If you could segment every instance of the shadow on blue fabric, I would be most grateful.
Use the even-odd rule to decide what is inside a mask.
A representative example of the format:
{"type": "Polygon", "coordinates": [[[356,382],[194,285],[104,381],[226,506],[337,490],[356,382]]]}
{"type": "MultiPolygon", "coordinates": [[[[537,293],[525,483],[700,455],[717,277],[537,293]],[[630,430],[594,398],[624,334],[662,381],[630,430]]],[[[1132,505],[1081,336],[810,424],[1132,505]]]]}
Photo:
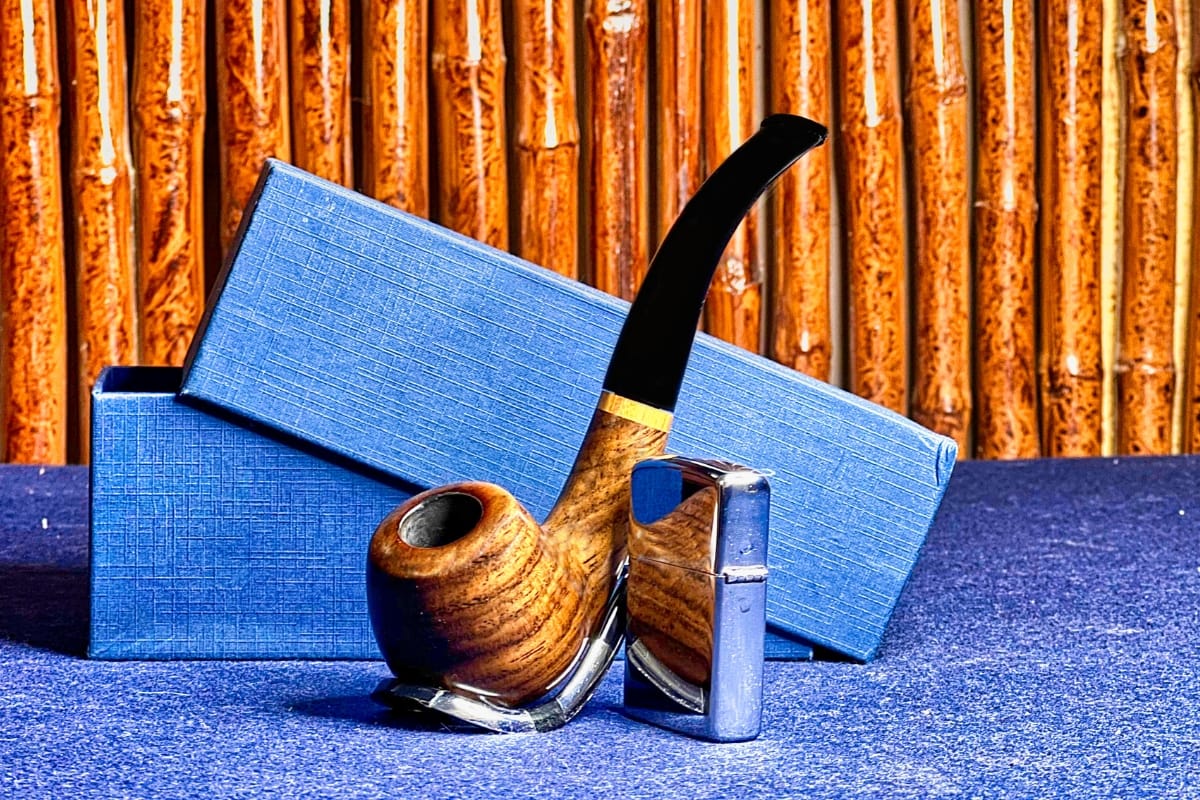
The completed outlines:
{"type": "Polygon", "coordinates": [[[88,578],[86,569],[0,564],[0,638],[76,657],[85,656],[88,637],[88,578]]]}

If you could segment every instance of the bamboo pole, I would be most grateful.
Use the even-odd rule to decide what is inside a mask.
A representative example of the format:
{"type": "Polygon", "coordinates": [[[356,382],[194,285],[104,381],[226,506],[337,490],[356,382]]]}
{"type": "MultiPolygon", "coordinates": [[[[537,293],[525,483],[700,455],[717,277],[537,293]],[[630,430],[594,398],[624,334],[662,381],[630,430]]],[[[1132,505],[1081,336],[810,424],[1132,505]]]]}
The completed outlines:
{"type": "Polygon", "coordinates": [[[1172,404],[1172,453],[1185,452],[1184,439],[1186,432],[1186,396],[1184,379],[1190,347],[1188,338],[1190,289],[1192,278],[1192,252],[1195,242],[1193,229],[1195,193],[1195,184],[1190,178],[1194,173],[1194,153],[1195,121],[1192,104],[1188,101],[1190,72],[1193,57],[1192,38],[1196,22],[1190,0],[1175,0],[1174,5],[1178,51],[1175,74],[1177,129],[1176,232],[1173,355],[1178,381],[1172,404]]]}
{"type": "Polygon", "coordinates": [[[291,0],[291,38],[293,162],[321,178],[349,186],[353,183],[350,100],[350,25],[348,0],[291,0]]]}
{"type": "MultiPolygon", "coordinates": [[[[706,172],[710,171],[753,133],[756,125],[754,73],[754,36],[756,0],[721,0],[706,4],[703,34],[704,141],[706,172]]],[[[706,303],[705,325],[708,332],[752,352],[761,352],[763,334],[762,323],[763,283],[761,255],[758,240],[759,210],[751,210],[735,232],[726,248],[713,279],[706,303]]]]}
{"type": "MultiPolygon", "coordinates": [[[[1185,377],[1185,427],[1182,445],[1183,452],[1200,454],[1200,278],[1200,246],[1192,248],[1190,265],[1192,276],[1188,317],[1188,348],[1185,377]]],[[[1194,118],[1200,119],[1200,24],[1200,20],[1193,16],[1193,24],[1189,32],[1192,58],[1188,67],[1190,75],[1190,96],[1194,118]]],[[[1192,184],[1200,182],[1200,134],[1193,138],[1192,184]]],[[[1192,206],[1192,219],[1193,229],[1200,224],[1200,201],[1192,206]]]]}
{"type": "Polygon", "coordinates": [[[1101,239],[1100,246],[1101,304],[1100,321],[1102,377],[1101,382],[1101,454],[1112,455],[1116,453],[1116,362],[1118,305],[1122,242],[1122,101],[1121,72],[1118,56],[1118,35],[1121,27],[1120,0],[1103,0],[1102,18],[1101,177],[1101,239]]]}
{"type": "Polygon", "coordinates": [[[431,6],[433,95],[436,121],[438,222],[502,250],[508,246],[508,201],[505,111],[505,61],[500,0],[433,0],[431,6]]]}
{"type": "Polygon", "coordinates": [[[136,364],[139,359],[137,321],[131,155],[129,149],[124,4],[121,0],[86,0],[66,4],[69,36],[68,63],[71,100],[72,181],[76,252],[75,262],[78,350],[78,415],[82,458],[86,459],[89,451],[90,389],[105,365],[136,364]]]}
{"type": "Polygon", "coordinates": [[[631,300],[648,267],[649,251],[648,159],[645,139],[647,115],[646,73],[648,15],[645,0],[588,0],[585,16],[588,92],[590,103],[589,134],[589,172],[587,188],[587,249],[593,285],[605,292],[631,300]]]}
{"type": "Polygon", "coordinates": [[[1123,454],[1167,454],[1171,451],[1172,403],[1174,389],[1173,334],[1177,156],[1176,149],[1175,75],[1177,48],[1173,8],[1142,0],[1126,0],[1123,9],[1125,43],[1125,73],[1127,132],[1125,149],[1124,248],[1119,350],[1117,364],[1118,412],[1117,450],[1123,454]]]}
{"type": "Polygon", "coordinates": [[[217,85],[219,114],[222,187],[221,248],[227,250],[235,235],[243,213],[267,159],[272,157],[288,160],[291,156],[287,107],[288,90],[286,62],[286,8],[283,0],[216,0],[217,85]]]}
{"type": "Polygon", "coordinates": [[[703,152],[701,104],[701,29],[702,5],[700,0],[664,0],[656,5],[655,23],[657,34],[655,44],[656,92],[655,109],[657,128],[655,151],[657,241],[661,241],[682,208],[699,187],[703,178],[702,165],[703,152]]]}
{"type": "Polygon", "coordinates": [[[895,5],[877,0],[853,0],[839,6],[838,40],[842,145],[844,221],[846,232],[846,261],[849,266],[850,318],[850,385],[853,392],[902,414],[907,410],[906,244],[903,139],[898,83],[897,34],[895,5]]]}
{"type": "Polygon", "coordinates": [[[142,361],[154,365],[181,365],[204,307],[202,174],[202,156],[205,115],[204,76],[204,7],[198,0],[158,1],[136,3],[135,50],[133,77],[133,148],[138,202],[136,218],[142,361]]]}
{"type": "Polygon", "coordinates": [[[56,61],[54,4],[48,0],[1,0],[0,11],[0,208],[4,208],[0,228],[0,311],[3,323],[1,376],[3,380],[3,448],[5,462],[60,464],[66,460],[67,324],[58,130],[60,115],[60,95],[56,61]]]}
{"type": "Polygon", "coordinates": [[[975,211],[977,279],[976,310],[977,328],[976,351],[978,364],[976,454],[981,458],[1034,458],[1040,454],[1037,405],[1035,302],[1035,249],[1037,217],[1034,46],[1035,21],[1032,0],[990,0],[978,4],[975,11],[977,92],[976,134],[977,140],[975,211]]]}
{"type": "Polygon", "coordinates": [[[364,22],[365,101],[363,110],[364,148],[363,182],[365,192],[376,199],[421,216],[430,215],[429,182],[427,43],[428,0],[369,0],[365,3],[364,22]]]}
{"type": "Polygon", "coordinates": [[[971,286],[967,76],[963,63],[958,0],[924,0],[908,5],[908,129],[912,143],[915,204],[915,367],[912,418],[926,427],[955,439],[962,453],[967,453],[971,420],[971,286]]]}
{"type": "MultiPolygon", "coordinates": [[[[829,380],[831,363],[830,283],[831,196],[832,188],[828,145],[810,152],[779,179],[770,208],[770,232],[774,242],[769,272],[772,277],[771,356],[777,361],[820,380],[829,380]]],[[[770,65],[771,111],[797,114],[821,121],[830,121],[830,5],[822,0],[778,0],[770,5],[770,65]]]]}
{"type": "Polygon", "coordinates": [[[1099,455],[1101,442],[1100,252],[1101,152],[1100,98],[1102,89],[1101,23],[1099,5],[1089,0],[1046,0],[1042,5],[1042,44],[1039,70],[1042,76],[1041,153],[1041,262],[1043,375],[1042,379],[1043,453],[1052,456],[1099,455]]]}
{"type": "Polygon", "coordinates": [[[518,209],[517,254],[530,261],[547,267],[569,278],[578,278],[578,224],[579,130],[576,105],[574,8],[570,0],[516,0],[514,7],[516,92],[515,97],[517,120],[515,150],[515,165],[519,188],[518,209]]]}

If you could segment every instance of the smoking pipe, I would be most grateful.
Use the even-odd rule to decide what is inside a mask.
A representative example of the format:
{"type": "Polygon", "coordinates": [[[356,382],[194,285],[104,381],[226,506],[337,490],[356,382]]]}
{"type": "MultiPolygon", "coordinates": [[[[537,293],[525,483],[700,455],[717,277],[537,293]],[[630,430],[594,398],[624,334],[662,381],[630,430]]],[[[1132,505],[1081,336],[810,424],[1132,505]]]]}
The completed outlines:
{"type": "Polygon", "coordinates": [[[559,498],[541,527],[510,493],[496,485],[476,482],[455,483],[416,495],[383,519],[369,545],[367,572],[368,607],[375,637],[396,681],[391,693],[499,729],[515,729],[477,721],[478,713],[514,709],[557,690],[574,703],[594,686],[620,640],[620,581],[625,565],[631,471],[637,462],[663,452],[703,304],[724,247],[753,203],[793,161],[825,140],[826,130],[815,122],[791,115],[775,115],[716,169],[681,212],[657,252],[620,333],[589,428],[559,498]],[[607,649],[600,657],[588,650],[598,641],[607,649]]]}

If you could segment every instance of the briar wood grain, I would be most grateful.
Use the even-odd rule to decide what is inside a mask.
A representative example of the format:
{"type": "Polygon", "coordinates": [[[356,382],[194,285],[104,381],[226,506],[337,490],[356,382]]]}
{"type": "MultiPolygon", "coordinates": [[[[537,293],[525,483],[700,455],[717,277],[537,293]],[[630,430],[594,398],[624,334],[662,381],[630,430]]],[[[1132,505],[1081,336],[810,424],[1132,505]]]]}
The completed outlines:
{"type": "Polygon", "coordinates": [[[362,176],[365,193],[392,206],[426,218],[430,215],[428,120],[428,0],[367,0],[364,4],[364,50],[363,163],[362,176]]]}
{"type": "MultiPolygon", "coordinates": [[[[832,354],[830,311],[831,166],[829,147],[814,150],[780,177],[772,199],[770,231],[773,243],[770,273],[772,277],[771,355],[776,361],[820,380],[829,380],[832,354]]],[[[770,4],[770,83],[772,112],[795,113],[816,120],[830,120],[830,4],[821,0],[779,0],[770,4]]]]}
{"type": "Polygon", "coordinates": [[[386,518],[371,541],[368,556],[368,591],[375,634],[389,666],[398,677],[424,683],[434,682],[507,705],[519,705],[541,696],[569,668],[588,634],[599,621],[625,554],[629,507],[629,477],[636,462],[664,451],[667,432],[597,409],[561,495],[542,526],[506,491],[492,484],[458,483],[415,496],[386,518]],[[478,515],[454,531],[419,519],[420,509],[447,502],[447,495],[464,495],[477,501],[478,515]]]}
{"type": "MultiPolygon", "coordinates": [[[[703,30],[704,143],[706,171],[714,168],[754,132],[756,125],[754,66],[755,47],[756,0],[722,0],[706,4],[703,30]]],[[[752,352],[760,352],[762,341],[763,282],[761,253],[758,241],[759,213],[755,208],[746,217],[727,246],[710,288],[705,308],[705,325],[708,332],[752,352]]]]}
{"type": "Polygon", "coordinates": [[[222,185],[221,222],[220,229],[222,250],[228,250],[264,164],[268,158],[290,159],[287,68],[287,17],[286,0],[216,0],[217,92],[219,104],[220,150],[222,185]]]}
{"type": "Polygon", "coordinates": [[[976,324],[977,394],[976,456],[987,459],[1022,459],[1040,456],[1035,309],[1035,268],[1037,215],[1036,148],[1035,18],[1032,0],[988,0],[975,6],[976,108],[976,180],[974,222],[976,233],[976,324]]]}
{"type": "Polygon", "coordinates": [[[508,248],[508,186],[505,115],[505,57],[500,0],[432,0],[430,7],[432,34],[431,67],[436,134],[437,192],[438,223],[503,250],[508,248]]]}
{"type": "Polygon", "coordinates": [[[564,0],[517,0],[513,3],[515,42],[515,103],[517,119],[514,148],[516,177],[519,190],[516,253],[525,259],[551,269],[569,278],[578,278],[578,245],[579,127],[576,103],[574,3],[564,0]]]}
{"type": "Polygon", "coordinates": [[[631,301],[645,274],[649,260],[649,166],[646,139],[648,106],[647,65],[649,14],[645,0],[588,0],[585,13],[586,69],[589,104],[589,163],[587,189],[587,256],[591,283],[602,291],[631,301]]]}
{"type": "Polygon", "coordinates": [[[1041,4],[1041,50],[1038,65],[1041,80],[1040,144],[1041,188],[1040,273],[1043,375],[1041,381],[1043,454],[1049,456],[1083,456],[1100,454],[1102,366],[1100,339],[1101,151],[1102,33],[1099,4],[1088,0],[1047,0],[1041,4]]]}
{"type": "Polygon", "coordinates": [[[293,146],[292,151],[293,163],[327,180],[349,186],[353,184],[350,90],[350,0],[290,0],[290,48],[293,146]]]}
{"type": "Polygon", "coordinates": [[[654,50],[656,83],[655,115],[657,126],[655,141],[655,197],[657,240],[661,241],[681,210],[701,184],[703,156],[701,100],[702,82],[701,63],[701,21],[703,4],[698,0],[664,0],[656,5],[654,50]]]}
{"type": "Polygon", "coordinates": [[[911,417],[932,430],[955,439],[961,452],[966,454],[972,419],[970,210],[968,134],[968,84],[963,61],[958,0],[933,0],[909,4],[906,28],[908,36],[907,105],[912,158],[915,225],[915,319],[914,380],[911,417]]]}
{"type": "Polygon", "coordinates": [[[134,250],[133,183],[129,137],[124,3],[112,0],[66,3],[72,151],[71,176],[75,250],[76,320],[78,351],[78,416],[81,459],[87,459],[89,444],[91,387],[105,365],[135,365],[139,358],[134,250]]]}
{"type": "Polygon", "coordinates": [[[137,204],[137,241],[142,361],[148,365],[181,365],[204,309],[203,188],[203,144],[205,121],[204,7],[198,0],[148,0],[136,4],[132,115],[137,204]]]}
{"type": "Polygon", "coordinates": [[[1174,313],[1177,146],[1175,95],[1177,46],[1174,13],[1171,4],[1126,0],[1123,13],[1126,126],[1124,212],[1124,242],[1117,370],[1118,412],[1117,450],[1123,454],[1170,454],[1172,445],[1172,406],[1175,382],[1173,351],[1174,313]]]}
{"type": "Polygon", "coordinates": [[[843,170],[842,195],[850,303],[850,390],[901,414],[906,413],[908,389],[906,267],[907,250],[902,121],[898,88],[897,26],[895,4],[879,0],[855,0],[839,5],[838,36],[842,162],[843,170]]]}
{"type": "Polygon", "coordinates": [[[64,464],[67,453],[67,344],[66,291],[59,142],[60,96],[55,43],[55,8],[50,0],[3,0],[0,4],[0,203],[0,311],[4,323],[0,351],[4,462],[64,464]]]}

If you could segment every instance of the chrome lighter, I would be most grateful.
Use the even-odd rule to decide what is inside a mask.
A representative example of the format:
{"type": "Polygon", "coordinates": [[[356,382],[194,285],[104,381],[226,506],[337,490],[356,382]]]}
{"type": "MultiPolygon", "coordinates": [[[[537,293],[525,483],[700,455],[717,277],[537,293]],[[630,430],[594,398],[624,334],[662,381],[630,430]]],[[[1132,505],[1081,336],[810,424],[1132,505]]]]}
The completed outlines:
{"type": "Polygon", "coordinates": [[[626,663],[623,706],[629,716],[711,741],[741,741],[755,738],[760,731],[765,610],[767,533],[769,518],[769,485],[764,474],[730,463],[673,456],[643,461],[633,469],[627,600],[626,663]]]}

